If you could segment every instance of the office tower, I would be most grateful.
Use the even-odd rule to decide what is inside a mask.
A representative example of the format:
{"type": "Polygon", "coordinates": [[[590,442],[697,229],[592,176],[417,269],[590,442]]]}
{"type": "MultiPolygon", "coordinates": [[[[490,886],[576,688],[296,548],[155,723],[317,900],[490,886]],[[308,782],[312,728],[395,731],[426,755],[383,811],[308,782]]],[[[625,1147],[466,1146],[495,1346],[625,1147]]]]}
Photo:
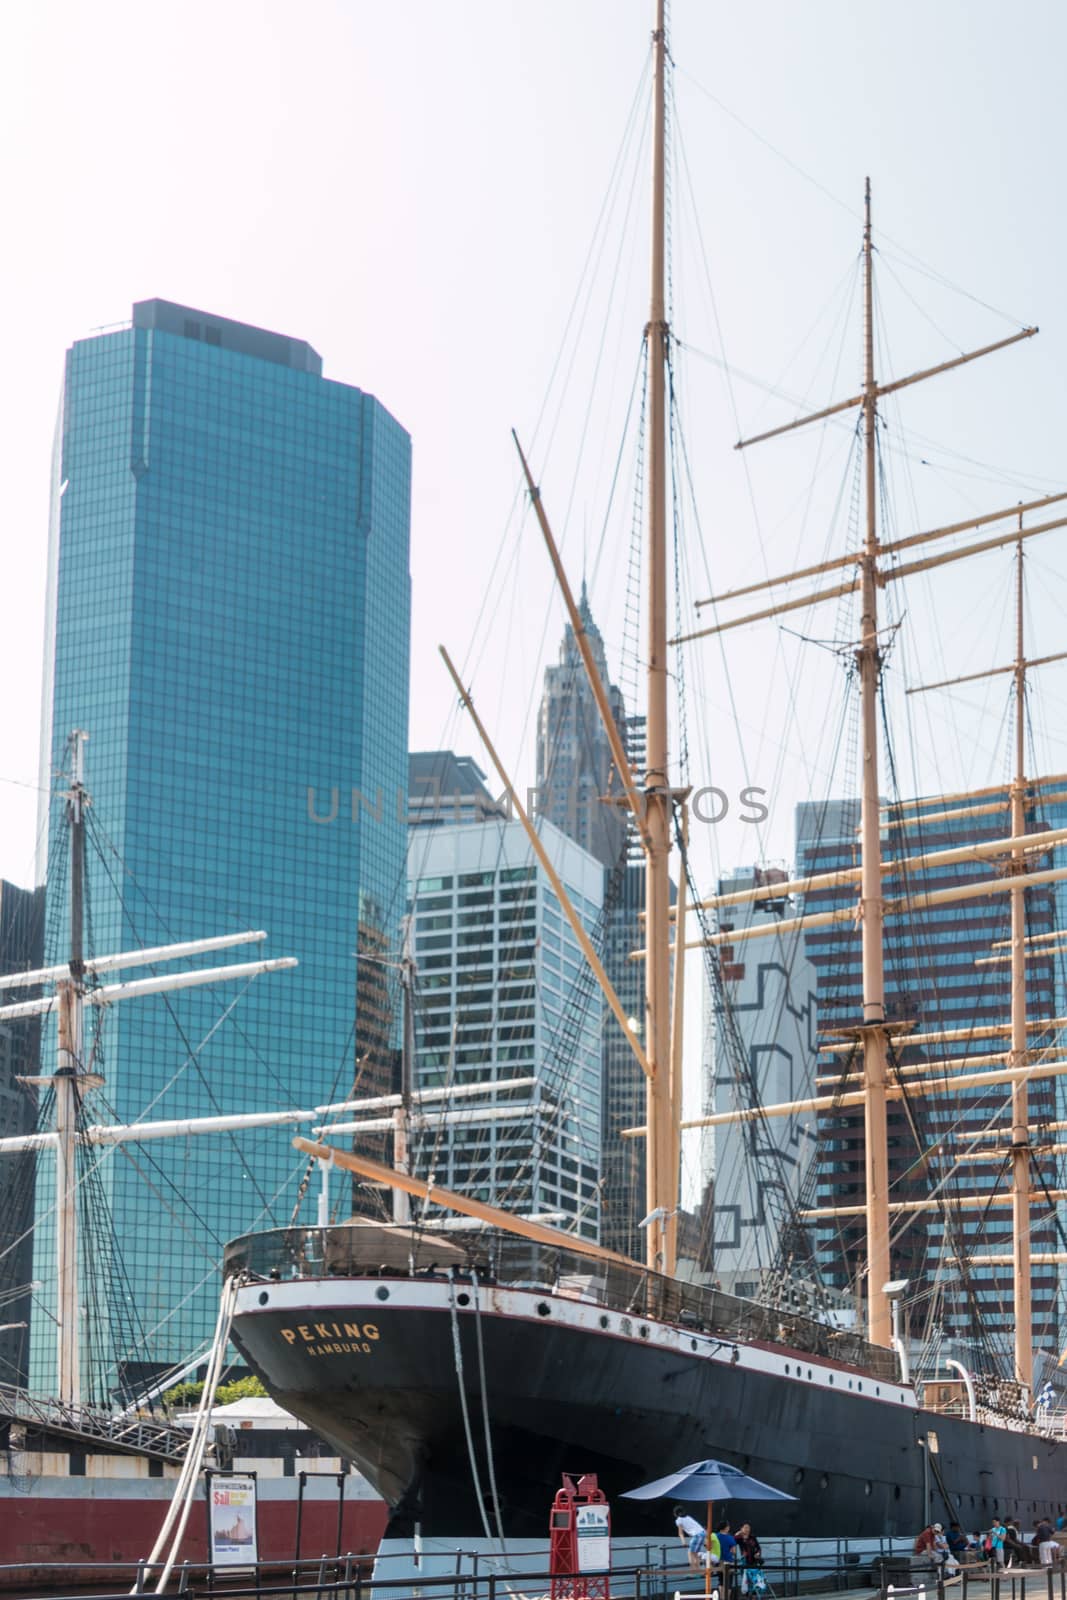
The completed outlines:
{"type": "MultiPolygon", "coordinates": [[[[566,624],[557,664],[546,668],[538,722],[537,759],[538,812],[612,871],[626,847],[627,823],[625,810],[610,802],[622,796],[622,786],[614,765],[610,745],[585,670],[572,627],[566,624]]],[[[622,694],[610,680],[602,637],[592,617],[584,581],[578,611],[617,726],[625,741],[626,719],[622,694]]]]}
{"type": "MultiPolygon", "coordinates": [[[[490,820],[412,830],[408,848],[409,891],[413,912],[418,991],[414,1085],[418,1088],[487,1086],[476,1102],[492,1112],[484,1121],[438,1126],[420,1134],[413,1146],[413,1169],[445,1186],[521,1213],[548,1213],[592,1240],[598,1238],[601,1098],[601,999],[573,932],[520,823],[490,820]],[[515,1079],[536,1080],[512,1091],[506,1084],[515,1079]]],[[[541,823],[541,839],[587,931],[599,918],[603,880],[601,865],[549,823],[541,823]]]]}
{"type": "MultiPolygon", "coordinates": [[[[618,801],[621,790],[610,747],[570,624],[565,627],[557,662],[546,669],[538,722],[537,787],[538,811],[603,863],[604,881],[600,941],[605,969],[627,1014],[641,1023],[645,1015],[644,968],[630,957],[642,943],[645,872],[639,844],[618,801]]],[[[645,1240],[637,1227],[647,1210],[644,1141],[622,1138],[622,1129],[643,1124],[647,1113],[645,1078],[613,1015],[602,1005],[603,1126],[602,1131],[603,1203],[601,1241],[612,1249],[641,1258],[645,1240]]],[[[597,668],[632,768],[643,777],[645,719],[627,716],[622,694],[610,679],[602,636],[594,621],[583,582],[579,610],[597,668]]]]}
{"type": "MultiPolygon", "coordinates": [[[[32,1235],[35,1170],[35,1156],[29,1152],[0,1157],[0,1190],[5,1198],[0,1210],[0,1325],[0,1384],[25,1385],[28,1370],[29,1326],[32,1319],[33,1240],[32,1235]]],[[[20,1077],[37,1075],[40,1031],[39,1018],[0,1022],[0,1138],[32,1133],[37,1123],[37,1089],[19,1082],[20,1077]]],[[[0,879],[0,975],[37,970],[43,962],[44,890],[25,890],[0,879]]],[[[21,988],[0,993],[0,1005],[6,1000],[16,1003],[35,993],[21,988]]]]}
{"type": "Polygon", "coordinates": [[[494,798],[486,785],[484,772],[471,757],[459,756],[448,750],[411,752],[408,767],[408,828],[437,826],[453,823],[476,822],[508,816],[505,803],[494,798]]]}
{"type": "MultiPolygon", "coordinates": [[[[816,1046],[815,976],[798,930],[718,947],[721,981],[712,1019],[714,1111],[800,1100],[814,1094],[816,1046]]],[[[722,1126],[715,1130],[714,1271],[725,1289],[745,1295],[767,1298],[772,1291],[770,1279],[788,1251],[792,1211],[800,1197],[816,1146],[815,1116],[808,1114],[722,1126]]],[[[796,915],[795,901],[786,894],[721,909],[716,930],[726,933],[775,924],[796,915]]],[[[777,868],[746,868],[719,880],[719,895],[786,882],[788,874],[777,868]]],[[[792,1261],[792,1275],[803,1279],[803,1263],[792,1261]]]]}
{"type": "MultiPolygon", "coordinates": [[[[127,1002],[104,1016],[86,1052],[107,1082],[87,1103],[88,1120],[124,1121],[318,1104],[389,1084],[394,1066],[393,963],[404,904],[408,694],[410,438],[375,398],[323,376],[321,359],[307,343],[156,299],[134,305],[131,325],[78,342],[68,351],[54,473],[42,783],[64,768],[68,732],[87,730],[89,944],[98,953],[248,929],[268,930],[267,954],[296,956],[300,968],[240,985],[127,1002]]],[[[301,1166],[282,1131],[145,1144],[100,1158],[92,1179],[111,1221],[98,1223],[94,1269],[83,1286],[106,1316],[92,1353],[97,1388],[189,1357],[212,1332],[222,1243],[252,1226],[290,1223],[301,1166]]],[[[50,876],[48,960],[63,959],[64,874],[50,876]]],[[[35,1382],[51,1386],[51,1345],[35,1341],[35,1382]]],[[[37,1275],[49,1281],[50,1228],[42,1217],[37,1275]]],[[[63,828],[61,805],[52,804],[51,839],[63,828]]],[[[50,1172],[37,1200],[44,1213],[50,1172]]]]}
{"type": "MultiPolygon", "coordinates": [[[[956,1164],[969,1148],[968,1135],[1004,1119],[1011,1086],[998,1084],[925,1099],[913,1091],[888,1103],[890,1202],[924,1201],[935,1191],[945,1206],[895,1220],[891,1238],[892,1278],[908,1279],[921,1304],[911,1328],[937,1324],[966,1362],[991,1346],[1010,1350],[1013,1300],[1011,1267],[976,1265],[973,1256],[1010,1252],[1011,1212],[1009,1206],[960,1207],[959,1196],[1003,1189],[1003,1174],[992,1162],[956,1164]]],[[[1010,1016],[1009,895],[998,893],[887,917],[885,953],[886,1009],[888,1020],[911,1024],[915,1034],[1005,1025],[1010,1016]]],[[[852,1028],[861,1018],[860,931],[850,921],[806,932],[805,948],[816,973],[821,1051],[817,1065],[820,1095],[833,1095],[859,1067],[832,1030],[852,1028]]],[[[887,860],[1006,837],[1007,795],[992,793],[982,807],[948,807],[909,801],[889,808],[882,849],[887,860]]],[[[863,1108],[843,1107],[820,1117],[815,1207],[862,1207],[864,1195],[863,1108]]],[[[858,801],[804,803],[797,808],[797,873],[801,877],[857,864],[858,801]]],[[[915,1047],[899,1034],[890,1061],[890,1081],[908,1083],[907,1067],[950,1058],[955,1072],[972,1056],[985,1068],[1008,1041],[987,1035],[915,1047]]],[[[862,1216],[815,1218],[817,1248],[826,1278],[844,1288],[860,1256],[862,1216]]],[[[1035,937],[1027,965],[1027,1007],[1033,1020],[1062,1014],[1060,964],[1035,937]]],[[[1035,1346],[1060,1354],[1059,1278],[1054,1265],[1035,1264],[1032,1277],[1035,1346]]],[[[1056,1221],[1040,1190],[1056,1184],[1054,1161],[1037,1155],[1031,1243],[1034,1252],[1058,1250],[1056,1221]]],[[[1027,933],[1032,938],[1060,928],[1054,887],[1027,890],[1027,933]]],[[[1029,1087],[1031,1125],[1060,1118],[1058,1080],[1035,1077],[1029,1087]]],[[[995,876],[994,864],[973,859],[937,869],[937,889],[995,876]]],[[[854,904],[855,888],[844,886],[808,893],[803,908],[809,914],[854,904]]],[[[887,898],[904,900],[932,886],[913,872],[889,871],[883,879],[887,898]]],[[[1030,830],[1062,826],[1067,807],[1054,795],[1030,812],[1030,830]]],[[[1034,1048],[1057,1042],[1058,1035],[1034,1030],[1029,1037],[1034,1048]]]]}

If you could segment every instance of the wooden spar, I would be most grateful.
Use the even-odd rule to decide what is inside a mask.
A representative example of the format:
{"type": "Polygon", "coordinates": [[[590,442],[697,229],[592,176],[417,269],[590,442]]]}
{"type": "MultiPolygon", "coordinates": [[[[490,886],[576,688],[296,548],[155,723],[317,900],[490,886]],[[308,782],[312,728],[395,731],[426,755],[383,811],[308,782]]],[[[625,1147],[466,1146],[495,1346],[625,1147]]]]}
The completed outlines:
{"type": "MultiPolygon", "coordinates": [[[[1067,518],[1061,518],[1022,530],[1014,530],[980,542],[930,556],[892,568],[878,570],[876,582],[879,587],[927,570],[999,548],[1022,537],[1028,539],[1067,525],[1067,518]]],[[[754,613],[731,619],[675,637],[670,642],[675,645],[715,635],[851,593],[862,583],[859,577],[842,584],[778,603],[754,613]]]]}
{"type": "Polygon", "coordinates": [[[634,785],[632,770],[591,649],[586,628],[574,598],[545,510],[540,489],[534,480],[517,435],[513,428],[512,435],[520,460],[531,500],[560,589],[583,664],[620,779],[643,847],[647,848],[647,833],[643,803],[634,785]]]}
{"type": "Polygon", "coordinates": [[[564,886],[521,802],[467,691],[464,686],[444,645],[439,650],[463,704],[471,717],[529,839],[531,846],[550,882],[563,911],[612,1011],[644,1072],[648,1075],[651,1069],[641,1046],[629,1024],[629,1019],[564,886]]]}
{"type": "Polygon", "coordinates": [[[664,0],[655,0],[653,50],[651,247],[649,312],[645,330],[648,381],[647,418],[648,597],[646,739],[646,957],[645,968],[648,1138],[646,1156],[646,1212],[660,1221],[645,1228],[647,1264],[670,1277],[675,1272],[678,1194],[671,1186],[677,1167],[678,1120],[672,1096],[669,860],[674,801],[668,771],[667,530],[666,377],[669,337],[665,294],[666,92],[667,48],[664,0]]]}
{"type": "Polygon", "coordinates": [[[1061,492],[952,524],[912,535],[880,545],[880,554],[891,554],[962,532],[967,532],[1003,519],[1031,511],[1043,509],[1047,506],[1067,499],[1067,492],[1061,492]]]}
{"type": "Polygon", "coordinates": [[[843,556],[798,569],[794,572],[768,579],[695,602],[695,607],[698,611],[705,606],[722,604],[741,597],[827,572],[858,565],[862,555],[858,552],[850,552],[843,556]]]}
{"type": "Polygon", "coordinates": [[[782,602],[765,609],[672,638],[670,644],[676,645],[711,636],[827,600],[839,597],[854,592],[861,582],[858,577],[839,585],[812,594],[782,602]]]}
{"type": "MultiPolygon", "coordinates": [[[[763,1117],[799,1116],[826,1111],[835,1111],[863,1104],[866,1092],[861,1090],[838,1095],[820,1096],[794,1101],[714,1113],[699,1118],[682,1120],[680,1126],[683,1130],[730,1125],[755,1121],[763,1117]]],[[[907,1086],[907,1093],[936,1097],[956,1094],[962,1089],[1012,1082],[1019,1076],[1043,1078],[1067,1075],[1067,1059],[1018,1069],[1005,1068],[967,1075],[936,1078],[907,1086]]],[[[901,1099],[906,1091],[898,1084],[889,1081],[886,1090],[887,1099],[901,1099]]],[[[623,1138],[646,1137],[645,1126],[620,1130],[623,1138]]]]}
{"type": "MultiPolygon", "coordinates": [[[[1065,937],[1065,930],[1055,930],[1038,934],[1027,935],[1025,943],[1030,947],[1065,937]]],[[[999,940],[1001,941],[993,941],[990,947],[994,949],[1010,948],[1012,941],[999,940]]]]}
{"type": "MultiPolygon", "coordinates": [[[[1067,948],[1066,944],[1054,945],[1046,945],[1035,951],[1033,946],[1029,945],[1029,941],[1024,941],[1032,953],[1047,956],[1053,956],[1062,952],[1067,948]]],[[[1011,963],[1013,955],[1009,955],[975,958],[974,966],[980,966],[1011,963]]],[[[1056,936],[1062,938],[1067,937],[1067,930],[1060,930],[1056,936]]]]}
{"type": "MultiPolygon", "coordinates": [[[[991,879],[930,892],[907,899],[885,900],[884,916],[896,916],[912,913],[933,907],[1009,891],[1015,882],[1027,887],[1067,880],[1067,868],[1055,868],[1027,874],[1023,879],[991,879]]],[[[857,920],[856,906],[846,906],[828,912],[811,914],[736,930],[686,942],[685,949],[716,947],[794,931],[801,928],[814,929],[857,920]]]]}
{"type": "Polygon", "coordinates": [[[479,1219],[501,1229],[534,1242],[557,1248],[562,1247],[604,1262],[625,1266],[632,1271],[635,1264],[631,1259],[580,1237],[546,1225],[525,1219],[491,1205],[437,1186],[416,1177],[335,1146],[319,1143],[297,1136],[292,1141],[293,1147],[310,1156],[356,1173],[372,1182],[391,1188],[398,1188],[431,1204],[479,1219]]]}
{"type": "MultiPolygon", "coordinates": [[[[1006,784],[1000,784],[959,792],[897,800],[883,806],[883,811],[899,811],[917,809],[936,804],[944,804],[966,799],[975,799],[1005,794],[1006,784]]],[[[1031,790],[1067,782],[1067,773],[1031,778],[1027,787],[1031,790]]],[[[1040,797],[1035,795],[1030,798],[1030,803],[1034,805],[1040,797]]]]}
{"type": "MultiPolygon", "coordinates": [[[[954,1190],[949,1200],[929,1199],[890,1202],[890,1209],[894,1214],[927,1212],[942,1209],[948,1204],[965,1208],[1005,1207],[1012,1203],[1012,1194],[983,1192],[972,1195],[957,1195],[954,1190]]],[[[864,1208],[859,1206],[821,1207],[802,1210],[797,1214],[808,1221],[822,1218],[860,1216],[864,1215],[864,1208]]],[[[1061,1201],[1067,1199],[1067,1190],[1048,1190],[1047,1198],[1051,1201],[1061,1201]]]]}
{"type": "MultiPolygon", "coordinates": [[[[890,877],[922,868],[931,868],[1006,853],[1024,845],[1028,851],[1050,846],[1067,838],[1067,829],[1052,829],[1036,834],[978,843],[898,859],[882,860],[882,876],[890,877]]],[[[786,882],[762,885],[711,897],[694,904],[693,909],[709,910],[766,899],[780,899],[788,895],[809,893],[815,890],[854,883],[860,877],[860,867],[856,865],[786,882]]]]}
{"type": "MultiPolygon", "coordinates": [[[[925,531],[894,541],[879,544],[879,554],[884,555],[981,527],[1032,510],[1036,510],[1067,499],[1067,491],[1048,496],[935,529],[925,531]]],[[[696,609],[723,603],[766,589],[775,588],[797,580],[859,564],[861,552],[850,552],[845,555],[755,583],[695,602],[696,609]]],[[[844,405],[859,404],[860,396],[844,405]]]]}
{"type": "MultiPolygon", "coordinates": [[[[1035,1265],[1050,1265],[1067,1263],[1067,1253],[1060,1251],[1037,1251],[1031,1253],[1031,1262],[1035,1265]]],[[[996,1254],[992,1255],[976,1255],[966,1258],[971,1266],[983,1266],[1010,1265],[1013,1259],[1011,1255],[1005,1254],[996,1254]]]]}
{"type": "MultiPolygon", "coordinates": [[[[977,1130],[957,1130],[957,1137],[963,1139],[999,1138],[1010,1131],[1010,1127],[996,1126],[977,1130]]],[[[1040,1127],[1041,1132],[1058,1132],[1067,1130],[1067,1121],[1059,1121],[1041,1122],[1040,1127]]]]}
{"type": "MultiPolygon", "coordinates": [[[[997,1148],[964,1150],[955,1156],[955,1165],[963,1163],[1003,1161],[1012,1159],[1013,1146],[1009,1144],[997,1148]]],[[[1052,1144],[1032,1146],[1036,1154],[1043,1157],[1067,1153],[1067,1143],[1052,1144]]]]}
{"type": "MultiPolygon", "coordinates": [[[[998,802],[906,818],[884,818],[882,825],[883,829],[923,826],[930,823],[959,818],[993,814],[999,811],[1010,810],[1010,798],[998,802]]],[[[1067,801],[1067,790],[1030,798],[1025,802],[1028,808],[1040,805],[1045,806],[1067,801]]]]}
{"type": "MultiPolygon", "coordinates": [[[[943,1071],[968,1067],[986,1066],[1007,1059],[1008,1051],[1001,1051],[896,1066],[895,1073],[899,1076],[913,1076],[933,1070],[943,1071]]],[[[845,1073],[823,1072],[816,1075],[816,1088],[851,1085],[862,1081],[862,1073],[845,1073]]],[[[904,1046],[909,1042],[905,1039],[904,1046]]]]}
{"type": "Polygon", "coordinates": [[[862,393],[750,438],[738,441],[733,448],[740,450],[795,430],[819,420],[824,420],[851,408],[899,391],[904,388],[939,375],[1033,336],[1039,331],[1036,326],[1026,328],[1011,336],[903,378],[882,385],[867,383],[862,393]]]}
{"type": "MultiPolygon", "coordinates": [[[[920,1034],[910,1034],[907,1039],[908,1048],[935,1043],[956,1042],[1011,1035],[1010,1023],[978,1024],[958,1029],[942,1030],[920,1034]]],[[[1067,1028],[1067,1016],[1057,1018],[1028,1020],[1027,1027],[1029,1031],[1042,1031],[1067,1028]]],[[[820,1048],[821,1053],[845,1053],[853,1049],[853,1044],[824,1044],[820,1048]]]]}
{"type": "MultiPolygon", "coordinates": [[[[1017,670],[1017,665],[1014,663],[977,672],[962,675],[932,683],[915,686],[906,690],[906,694],[910,695],[928,692],[1001,675],[1014,674],[1017,670]]],[[[1027,668],[1042,666],[1067,659],[1067,651],[1025,662],[1027,668]]]]}
{"type": "Polygon", "coordinates": [[[903,579],[921,571],[925,571],[975,555],[1000,548],[1021,538],[1028,539],[1067,525],[1067,518],[1061,518],[1021,530],[1014,530],[981,542],[940,553],[884,571],[881,576],[884,583],[903,579]]]}

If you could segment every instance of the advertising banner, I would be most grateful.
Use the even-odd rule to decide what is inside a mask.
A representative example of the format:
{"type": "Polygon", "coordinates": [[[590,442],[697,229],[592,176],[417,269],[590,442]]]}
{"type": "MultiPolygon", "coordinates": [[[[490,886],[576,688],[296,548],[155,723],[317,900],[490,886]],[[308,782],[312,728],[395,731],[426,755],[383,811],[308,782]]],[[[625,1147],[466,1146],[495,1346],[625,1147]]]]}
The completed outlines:
{"type": "Polygon", "coordinates": [[[208,1512],[210,1559],[215,1566],[253,1566],[258,1560],[256,1479],[254,1474],[211,1473],[208,1478],[208,1512]]]}

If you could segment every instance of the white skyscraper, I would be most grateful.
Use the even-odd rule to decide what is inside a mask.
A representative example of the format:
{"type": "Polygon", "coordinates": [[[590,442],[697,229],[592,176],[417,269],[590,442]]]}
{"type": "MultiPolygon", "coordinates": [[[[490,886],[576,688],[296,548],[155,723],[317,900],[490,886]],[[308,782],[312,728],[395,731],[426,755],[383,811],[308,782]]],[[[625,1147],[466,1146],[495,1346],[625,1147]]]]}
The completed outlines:
{"type": "MultiPolygon", "coordinates": [[[[494,1112],[513,1106],[515,1114],[433,1129],[420,1135],[414,1150],[414,1171],[441,1184],[518,1212],[560,1212],[588,1237],[598,1238],[601,1112],[601,997],[570,927],[520,823],[494,820],[413,830],[409,842],[408,871],[418,975],[414,1087],[492,1085],[483,1106],[494,1112]],[[509,1091],[508,1080],[531,1078],[536,1084],[509,1091]]],[[[596,859],[545,821],[539,834],[587,930],[595,926],[602,901],[603,871],[596,859]]]]}

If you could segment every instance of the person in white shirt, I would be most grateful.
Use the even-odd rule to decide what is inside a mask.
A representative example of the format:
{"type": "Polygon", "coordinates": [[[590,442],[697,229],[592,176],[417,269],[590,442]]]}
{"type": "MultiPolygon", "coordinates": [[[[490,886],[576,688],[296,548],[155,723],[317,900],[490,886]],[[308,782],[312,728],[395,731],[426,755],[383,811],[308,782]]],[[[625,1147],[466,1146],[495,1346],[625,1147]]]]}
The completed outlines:
{"type": "Polygon", "coordinates": [[[697,1570],[702,1564],[701,1558],[706,1547],[706,1531],[693,1517],[686,1514],[681,1506],[675,1506],[674,1511],[676,1526],[681,1542],[687,1545],[689,1566],[697,1570]]]}

